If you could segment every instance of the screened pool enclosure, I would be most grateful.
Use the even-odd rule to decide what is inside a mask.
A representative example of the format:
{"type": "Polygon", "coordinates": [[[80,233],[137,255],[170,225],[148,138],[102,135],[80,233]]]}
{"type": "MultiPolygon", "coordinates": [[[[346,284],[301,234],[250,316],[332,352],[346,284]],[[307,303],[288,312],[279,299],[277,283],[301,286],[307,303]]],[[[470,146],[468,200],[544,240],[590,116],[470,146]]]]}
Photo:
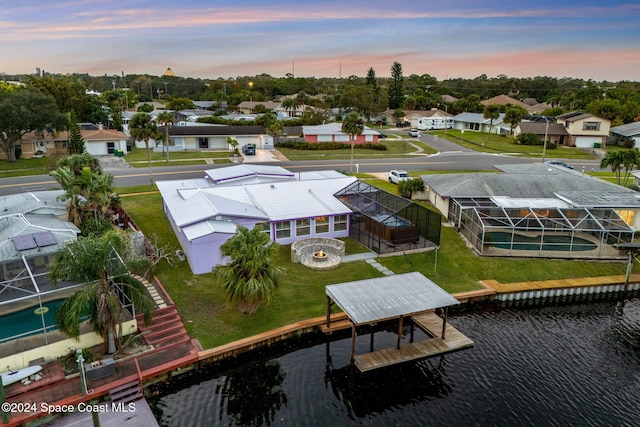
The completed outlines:
{"type": "Polygon", "coordinates": [[[392,194],[360,181],[351,184],[334,195],[355,213],[351,215],[350,236],[377,253],[390,253],[438,246],[440,241],[441,215],[402,197],[392,194]]]}
{"type": "Polygon", "coordinates": [[[494,201],[488,198],[457,198],[450,203],[449,218],[461,234],[475,249],[480,255],[567,258],[617,259],[625,258],[625,254],[617,250],[613,245],[633,242],[633,231],[613,208],[582,208],[546,206],[542,203],[535,207],[506,207],[497,205],[494,201]]]}

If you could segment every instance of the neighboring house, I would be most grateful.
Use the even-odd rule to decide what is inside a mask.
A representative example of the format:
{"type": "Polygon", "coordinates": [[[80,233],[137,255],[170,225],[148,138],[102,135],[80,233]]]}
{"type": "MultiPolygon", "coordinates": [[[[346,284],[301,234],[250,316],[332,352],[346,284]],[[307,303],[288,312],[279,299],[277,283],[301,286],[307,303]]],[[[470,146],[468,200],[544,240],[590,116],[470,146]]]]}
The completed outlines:
{"type": "MultiPolygon", "coordinates": [[[[429,110],[403,110],[405,115],[398,120],[406,127],[417,128],[422,130],[437,129],[444,129],[445,123],[448,123],[451,127],[453,124],[452,115],[445,111],[436,108],[429,110]]],[[[377,122],[395,124],[398,122],[394,117],[395,110],[389,109],[381,113],[376,119],[377,122]]]]}
{"type": "Polygon", "coordinates": [[[90,154],[95,156],[106,155],[113,155],[116,150],[126,153],[127,151],[127,138],[124,132],[113,129],[106,130],[102,129],[97,130],[83,130],[82,135],[85,142],[86,151],[90,154]]]}
{"type": "MultiPolygon", "coordinates": [[[[195,125],[193,126],[173,126],[169,127],[169,144],[167,148],[171,151],[204,150],[232,150],[227,141],[228,136],[234,138],[238,141],[239,147],[249,143],[253,144],[258,148],[273,147],[272,137],[266,134],[264,130],[261,126],[236,126],[214,125],[195,125]]],[[[150,144],[154,151],[163,152],[163,143],[156,144],[154,140],[150,144]]],[[[144,148],[146,144],[142,141],[135,142],[137,148],[144,148]]]]}
{"type": "MultiPolygon", "coordinates": [[[[347,143],[352,143],[350,135],[342,131],[340,123],[329,123],[329,124],[313,126],[302,126],[303,137],[305,142],[314,143],[334,142],[347,143]]],[[[363,133],[355,138],[355,144],[377,143],[378,141],[379,132],[373,130],[366,126],[364,126],[363,133]]]]}
{"type": "Polygon", "coordinates": [[[203,109],[188,109],[186,110],[181,110],[174,113],[177,121],[184,121],[197,122],[198,118],[209,117],[214,116],[214,112],[209,110],[203,109]]]}
{"type": "Polygon", "coordinates": [[[482,101],[480,102],[483,106],[494,105],[509,106],[507,105],[519,106],[523,108],[527,109],[531,106],[526,103],[513,98],[503,94],[482,101]]]}
{"type": "Polygon", "coordinates": [[[553,108],[553,106],[552,105],[545,102],[541,102],[543,103],[538,103],[528,107],[527,110],[529,114],[532,114],[539,115],[546,110],[553,108]]]}
{"type": "Polygon", "coordinates": [[[588,113],[573,112],[557,116],[557,123],[564,125],[569,135],[565,140],[565,145],[581,148],[593,148],[599,145],[604,147],[609,133],[611,121],[593,115],[588,113]]]}
{"type": "Polygon", "coordinates": [[[293,173],[281,167],[250,164],[214,169],[206,171],[207,178],[200,179],[164,181],[155,182],[162,196],[164,210],[179,241],[194,274],[210,273],[214,267],[224,262],[219,246],[234,235],[239,225],[251,229],[258,225],[277,243],[288,244],[304,238],[317,237],[347,237],[349,233],[349,219],[352,211],[332,195],[357,180],[334,171],[305,172],[293,173]]]}
{"type": "MultiPolygon", "coordinates": [[[[2,209],[0,213],[0,293],[13,294],[24,297],[32,294],[34,275],[41,275],[48,271],[48,266],[53,260],[57,252],[68,242],[76,240],[80,231],[74,224],[67,221],[67,204],[57,199],[64,191],[41,191],[2,196],[0,202],[2,209]]],[[[38,283],[43,286],[42,277],[38,277],[38,283]]],[[[0,306],[7,301],[0,298],[0,306]]]]}
{"type": "Polygon", "coordinates": [[[458,101],[460,99],[450,95],[442,95],[441,98],[443,102],[450,104],[454,103],[458,101]]]}
{"type": "Polygon", "coordinates": [[[634,140],[634,147],[640,148],[640,122],[633,122],[623,125],[614,127],[610,129],[611,134],[620,137],[626,138],[630,138],[634,140]]]}
{"type": "MultiPolygon", "coordinates": [[[[69,137],[67,131],[63,131],[54,136],[47,134],[39,136],[34,133],[30,133],[24,136],[20,144],[22,152],[21,158],[31,158],[38,156],[64,155],[68,154],[68,141],[69,137]]],[[[114,154],[115,150],[120,150],[127,153],[127,137],[122,131],[102,129],[100,124],[97,129],[85,130],[81,130],[87,152],[95,156],[114,154]]]]}
{"type": "Polygon", "coordinates": [[[511,105],[515,106],[519,106],[523,108],[530,114],[539,114],[546,109],[551,108],[551,105],[546,103],[538,103],[538,101],[533,98],[527,98],[522,101],[513,98],[506,95],[498,95],[498,96],[485,100],[481,101],[481,104],[485,106],[494,104],[496,105],[507,106],[511,105]]]}
{"type": "Polygon", "coordinates": [[[487,254],[485,250],[490,238],[508,240],[505,244],[530,240],[536,249],[497,254],[490,249],[489,255],[620,259],[624,257],[612,244],[632,242],[634,232],[640,230],[640,194],[636,192],[579,172],[560,167],[538,164],[526,165],[499,165],[503,173],[477,173],[422,176],[425,186],[426,197],[458,230],[479,252],[487,254]],[[541,236],[563,236],[567,243],[561,250],[546,246],[535,247],[541,236]],[[572,245],[584,240],[597,245],[597,250],[572,245]],[[495,232],[506,233],[497,238],[495,232]]]}
{"type": "Polygon", "coordinates": [[[225,103],[221,103],[217,101],[193,101],[196,110],[211,110],[212,108],[213,107],[223,104],[225,105],[220,107],[225,108],[226,108],[226,101],[225,103]]]}
{"type": "Polygon", "coordinates": [[[514,136],[531,133],[539,137],[541,141],[547,140],[547,141],[552,142],[558,145],[564,145],[564,142],[568,135],[566,128],[562,125],[557,123],[535,122],[522,122],[514,128],[514,136]]]}
{"type": "MultiPolygon", "coordinates": [[[[455,129],[467,131],[489,132],[490,126],[490,119],[485,119],[482,113],[475,113],[463,112],[453,117],[453,128],[455,129]]],[[[506,127],[508,131],[508,125],[503,123],[504,113],[501,113],[497,119],[493,120],[492,129],[492,133],[501,134],[501,128],[506,127]]]]}
{"type": "Polygon", "coordinates": [[[281,102],[277,101],[264,101],[260,102],[246,101],[242,101],[238,106],[238,110],[243,114],[256,114],[256,106],[259,105],[265,106],[266,110],[270,110],[274,112],[279,115],[279,112],[284,111],[284,109],[281,109],[281,102]]]}

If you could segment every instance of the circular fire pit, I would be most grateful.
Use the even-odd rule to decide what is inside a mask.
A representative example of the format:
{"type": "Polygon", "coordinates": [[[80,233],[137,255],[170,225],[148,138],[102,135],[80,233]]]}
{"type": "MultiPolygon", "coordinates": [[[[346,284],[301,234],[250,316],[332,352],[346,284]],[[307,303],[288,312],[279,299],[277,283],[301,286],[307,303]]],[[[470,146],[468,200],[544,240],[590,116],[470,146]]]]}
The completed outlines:
{"type": "Polygon", "coordinates": [[[313,256],[314,261],[319,262],[325,262],[328,258],[328,254],[325,252],[321,250],[318,252],[313,253],[312,258],[313,256]]]}
{"type": "Polygon", "coordinates": [[[291,247],[291,258],[293,263],[298,262],[309,268],[319,270],[326,270],[338,267],[341,263],[341,256],[345,255],[344,248],[344,242],[336,239],[328,238],[308,238],[293,243],[291,247]]]}

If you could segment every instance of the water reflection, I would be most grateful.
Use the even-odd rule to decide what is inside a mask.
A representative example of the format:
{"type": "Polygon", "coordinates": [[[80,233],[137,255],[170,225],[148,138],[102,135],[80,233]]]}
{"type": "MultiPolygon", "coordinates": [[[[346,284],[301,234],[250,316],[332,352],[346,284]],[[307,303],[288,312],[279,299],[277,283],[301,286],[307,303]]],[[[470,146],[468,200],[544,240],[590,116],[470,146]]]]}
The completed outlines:
{"type": "MultiPolygon", "coordinates": [[[[466,313],[448,318],[452,325],[475,341],[474,348],[443,356],[362,373],[349,364],[351,341],[347,334],[315,342],[295,343],[294,347],[267,355],[252,355],[250,361],[236,360],[233,365],[196,373],[178,379],[167,388],[157,388],[158,396],[151,401],[160,424],[169,426],[232,425],[341,426],[365,425],[532,426],[634,426],[640,418],[637,396],[640,392],[640,299],[622,302],[605,302],[557,307],[534,307],[466,313]]],[[[356,344],[356,354],[395,345],[396,335],[392,327],[374,335],[360,334],[356,344]]],[[[419,333],[406,329],[402,340],[421,339],[419,333]]]]}

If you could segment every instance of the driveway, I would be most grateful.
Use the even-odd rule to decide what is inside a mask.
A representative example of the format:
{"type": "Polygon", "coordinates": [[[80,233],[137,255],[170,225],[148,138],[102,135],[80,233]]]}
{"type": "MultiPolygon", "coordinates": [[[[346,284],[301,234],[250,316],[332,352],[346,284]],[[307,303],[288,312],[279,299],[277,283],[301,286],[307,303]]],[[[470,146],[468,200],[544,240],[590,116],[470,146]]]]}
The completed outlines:
{"type": "Polygon", "coordinates": [[[422,134],[420,140],[425,143],[431,146],[437,150],[441,153],[456,152],[474,152],[474,150],[468,148],[449,141],[436,135],[428,134],[422,134]]]}
{"type": "Polygon", "coordinates": [[[256,155],[248,155],[242,154],[243,159],[243,163],[254,163],[273,162],[286,161],[287,159],[278,152],[280,151],[276,150],[256,149],[256,155]]]}

